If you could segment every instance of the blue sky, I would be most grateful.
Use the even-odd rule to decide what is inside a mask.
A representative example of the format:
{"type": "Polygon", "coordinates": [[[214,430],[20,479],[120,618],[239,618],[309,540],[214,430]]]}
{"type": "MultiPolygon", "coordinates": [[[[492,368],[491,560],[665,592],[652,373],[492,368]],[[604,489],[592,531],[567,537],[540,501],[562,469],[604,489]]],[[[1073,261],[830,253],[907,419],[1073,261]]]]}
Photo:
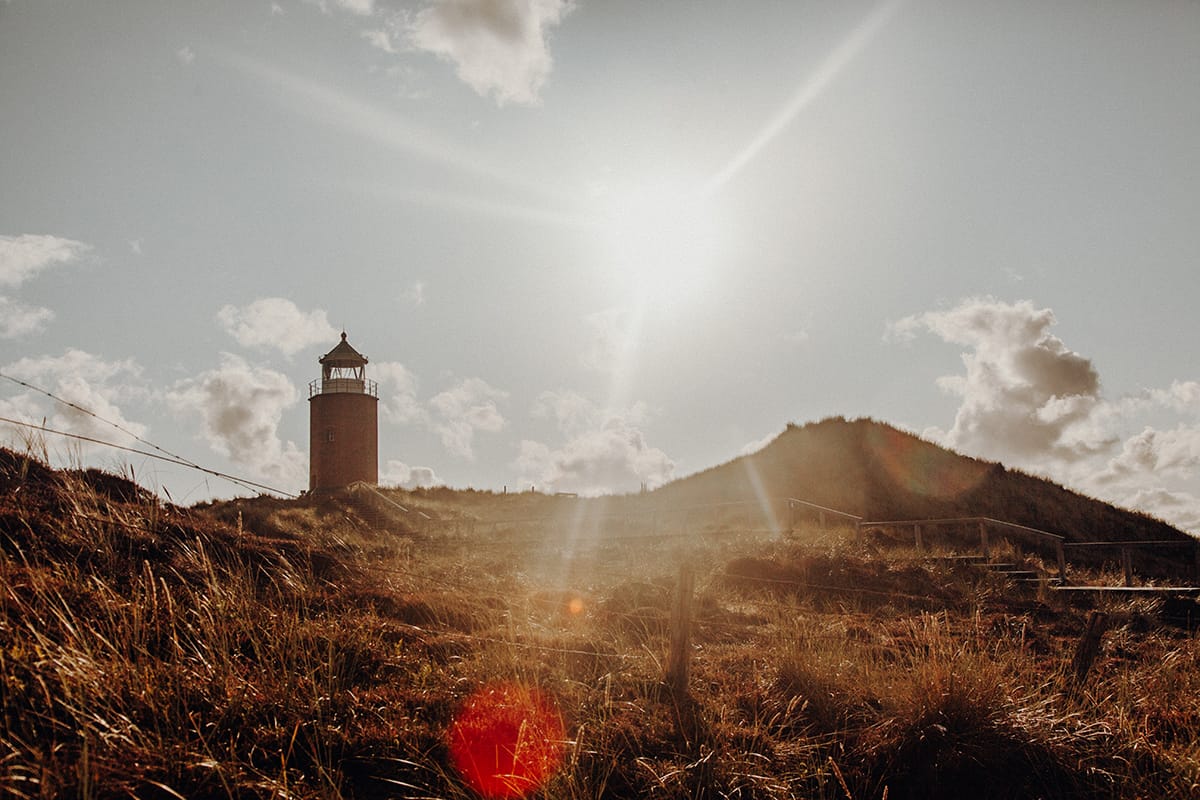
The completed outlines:
{"type": "MultiPolygon", "coordinates": [[[[295,0],[188,3],[9,0],[0,10],[0,373],[46,388],[189,460],[291,491],[307,485],[307,385],[344,328],[381,386],[380,468],[383,482],[591,492],[636,490],[724,462],[794,423],[835,415],[874,417],[1200,531],[1200,363],[1195,350],[1200,258],[1200,5],[1187,2],[624,3],[593,0],[295,0]]],[[[137,457],[50,438],[53,458],[122,467],[186,503],[244,488],[137,457]]],[[[129,444],[126,434],[8,381],[0,381],[0,415],[129,444]]],[[[20,428],[4,426],[7,442],[24,442],[20,428]]]]}

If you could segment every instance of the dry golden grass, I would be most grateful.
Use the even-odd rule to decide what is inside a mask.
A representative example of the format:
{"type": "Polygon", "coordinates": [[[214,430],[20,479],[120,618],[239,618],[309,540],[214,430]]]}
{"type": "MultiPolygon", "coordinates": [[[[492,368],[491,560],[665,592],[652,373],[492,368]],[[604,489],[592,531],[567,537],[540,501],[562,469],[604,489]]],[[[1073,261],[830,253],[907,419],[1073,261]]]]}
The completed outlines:
{"type": "Polygon", "coordinates": [[[1200,785],[1200,647],[1187,629],[1162,624],[1152,604],[1107,603],[1113,626],[1087,684],[1075,687],[1066,672],[1087,612],[1038,587],[1020,589],[971,567],[897,547],[858,548],[847,531],[798,530],[787,536],[742,535],[726,511],[688,520],[689,536],[649,535],[626,506],[526,495],[427,493],[404,497],[406,507],[477,520],[545,517],[495,532],[482,526],[424,530],[402,514],[370,525],[351,498],[242,501],[189,511],[162,505],[113,476],[50,472],[35,461],[5,453],[0,468],[0,794],[17,797],[475,797],[451,759],[448,731],[473,692],[502,684],[530,687],[554,702],[565,728],[561,765],[533,796],[548,798],[666,798],[1191,797],[1200,785]],[[661,683],[674,581],[684,557],[696,568],[690,692],[674,697],[661,683]],[[579,507],[621,511],[601,526],[578,512],[579,507]]]}

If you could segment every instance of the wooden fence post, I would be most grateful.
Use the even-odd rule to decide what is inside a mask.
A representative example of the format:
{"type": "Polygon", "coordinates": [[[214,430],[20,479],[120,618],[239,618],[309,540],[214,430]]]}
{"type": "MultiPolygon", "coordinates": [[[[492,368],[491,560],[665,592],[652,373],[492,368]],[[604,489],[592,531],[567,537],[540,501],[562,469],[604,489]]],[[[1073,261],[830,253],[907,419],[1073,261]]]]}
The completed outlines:
{"type": "Polygon", "coordinates": [[[1056,554],[1058,569],[1058,577],[1061,584],[1066,585],[1066,564],[1064,543],[1061,539],[1056,541],[1056,554]]]}
{"type": "Polygon", "coordinates": [[[665,682],[676,697],[684,697],[688,690],[690,658],[690,637],[694,573],[692,563],[686,557],[680,566],[679,578],[670,619],[670,642],[666,668],[665,682]]]}
{"type": "Polygon", "coordinates": [[[1076,684],[1082,684],[1090,670],[1092,665],[1099,653],[1102,640],[1108,626],[1108,614],[1101,611],[1091,611],[1088,618],[1084,632],[1077,646],[1072,662],[1072,674],[1076,684]]]}
{"type": "Polygon", "coordinates": [[[1194,546],[1194,554],[1195,572],[1194,579],[1199,586],[1200,584],[1200,540],[1197,540],[1194,546]]]}
{"type": "Polygon", "coordinates": [[[988,534],[986,523],[983,520],[978,523],[982,553],[986,561],[990,561],[990,552],[988,534]]]}
{"type": "Polygon", "coordinates": [[[826,516],[824,511],[819,511],[819,526],[822,531],[826,530],[827,526],[826,521],[826,516]]]}
{"type": "Polygon", "coordinates": [[[1132,554],[1131,549],[1123,546],[1120,550],[1121,563],[1123,572],[1124,586],[1131,587],[1134,585],[1133,577],[1132,554]]]}
{"type": "Polygon", "coordinates": [[[918,551],[923,550],[923,542],[921,524],[914,524],[915,546],[918,551]]]}

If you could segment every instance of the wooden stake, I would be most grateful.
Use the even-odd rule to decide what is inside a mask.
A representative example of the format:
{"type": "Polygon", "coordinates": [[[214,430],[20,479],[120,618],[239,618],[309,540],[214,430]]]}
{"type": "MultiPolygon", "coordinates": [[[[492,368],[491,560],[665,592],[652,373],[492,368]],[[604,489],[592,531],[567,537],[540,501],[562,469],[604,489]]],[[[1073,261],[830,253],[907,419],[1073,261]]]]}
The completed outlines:
{"type": "Polygon", "coordinates": [[[1108,614],[1101,611],[1091,611],[1088,618],[1084,633],[1077,646],[1072,662],[1072,673],[1076,684],[1082,684],[1086,678],[1100,650],[1102,639],[1108,627],[1108,614]]]}
{"type": "Polygon", "coordinates": [[[688,690],[690,659],[690,638],[694,574],[691,562],[686,559],[681,563],[678,583],[670,620],[670,643],[666,669],[665,682],[676,697],[684,697],[688,690]]]}

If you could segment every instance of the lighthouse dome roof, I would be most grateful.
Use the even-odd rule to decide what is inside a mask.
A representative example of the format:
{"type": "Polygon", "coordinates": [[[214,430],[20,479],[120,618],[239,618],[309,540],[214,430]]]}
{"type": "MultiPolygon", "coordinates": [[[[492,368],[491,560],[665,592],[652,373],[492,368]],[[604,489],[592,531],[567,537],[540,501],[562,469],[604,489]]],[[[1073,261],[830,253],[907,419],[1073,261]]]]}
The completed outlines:
{"type": "Polygon", "coordinates": [[[347,334],[343,331],[341,335],[341,341],[331,350],[319,359],[319,363],[328,367],[338,368],[349,367],[359,367],[368,363],[368,359],[352,347],[347,340],[347,334]]]}

